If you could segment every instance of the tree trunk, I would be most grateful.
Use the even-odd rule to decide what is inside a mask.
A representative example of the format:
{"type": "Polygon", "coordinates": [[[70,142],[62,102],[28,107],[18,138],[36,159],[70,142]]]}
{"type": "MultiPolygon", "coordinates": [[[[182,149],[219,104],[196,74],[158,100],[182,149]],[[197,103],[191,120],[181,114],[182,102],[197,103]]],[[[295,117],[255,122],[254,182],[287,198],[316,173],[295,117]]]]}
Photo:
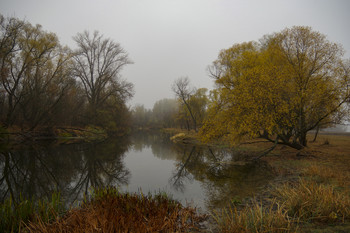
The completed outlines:
{"type": "Polygon", "coordinates": [[[312,142],[315,142],[317,138],[319,131],[320,127],[318,124],[314,138],[312,142]]]}
{"type": "Polygon", "coordinates": [[[307,140],[306,135],[307,133],[303,131],[303,132],[300,133],[299,142],[302,147],[306,147],[307,145],[307,140]]]}
{"type": "Polygon", "coordinates": [[[183,98],[183,101],[187,108],[189,112],[193,122],[194,126],[195,133],[196,131],[197,133],[197,129],[196,120],[193,114],[189,105],[183,96],[182,100],[183,98]]]}
{"type": "Polygon", "coordinates": [[[186,126],[188,131],[190,131],[190,125],[187,119],[186,120],[186,126]]]}
{"type": "Polygon", "coordinates": [[[5,123],[5,127],[6,127],[10,126],[13,120],[12,118],[13,108],[13,99],[12,95],[8,95],[8,111],[6,117],[5,123]]]}

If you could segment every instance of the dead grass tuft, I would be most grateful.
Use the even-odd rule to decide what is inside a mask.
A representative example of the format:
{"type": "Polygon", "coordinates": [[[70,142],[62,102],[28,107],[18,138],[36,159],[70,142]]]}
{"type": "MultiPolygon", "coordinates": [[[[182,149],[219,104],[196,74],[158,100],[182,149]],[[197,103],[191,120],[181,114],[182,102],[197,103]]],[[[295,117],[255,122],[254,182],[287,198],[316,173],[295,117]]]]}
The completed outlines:
{"type": "Polygon", "coordinates": [[[263,207],[262,204],[255,201],[252,205],[246,206],[240,210],[234,205],[227,208],[223,209],[219,212],[214,212],[213,216],[218,225],[219,231],[222,232],[240,232],[244,233],[255,232],[269,232],[274,233],[291,232],[295,232],[298,228],[298,221],[292,218],[290,218],[285,210],[284,206],[279,204],[275,200],[268,206],[263,207]]]}
{"type": "Polygon", "coordinates": [[[307,167],[302,170],[302,174],[307,177],[319,183],[328,184],[333,185],[337,187],[350,187],[350,172],[348,171],[341,171],[332,167],[325,165],[314,163],[307,167]]]}
{"type": "Polygon", "coordinates": [[[350,219],[350,196],[348,192],[343,190],[337,190],[331,185],[319,184],[313,180],[300,179],[300,180],[297,184],[288,183],[276,189],[275,193],[280,202],[284,203],[284,206],[289,216],[293,216],[298,218],[303,221],[312,222],[326,222],[326,223],[343,221],[350,219]]]}
{"type": "Polygon", "coordinates": [[[39,232],[44,233],[49,232],[56,233],[71,232],[75,233],[90,232],[105,232],[103,233],[115,232],[183,232],[197,229],[197,224],[204,220],[205,216],[197,214],[195,209],[187,207],[182,207],[180,203],[174,201],[163,195],[150,195],[124,194],[120,193],[114,188],[110,188],[103,190],[98,190],[92,199],[82,204],[80,208],[71,210],[63,217],[51,223],[40,222],[37,224],[29,224],[26,232],[39,232]]]}

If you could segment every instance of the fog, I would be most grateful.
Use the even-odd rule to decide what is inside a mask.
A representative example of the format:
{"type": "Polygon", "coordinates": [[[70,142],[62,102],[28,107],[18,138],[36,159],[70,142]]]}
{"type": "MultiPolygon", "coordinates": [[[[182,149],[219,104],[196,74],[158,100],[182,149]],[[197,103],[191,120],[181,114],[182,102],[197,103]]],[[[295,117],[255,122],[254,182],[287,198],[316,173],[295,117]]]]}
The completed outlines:
{"type": "Polygon", "coordinates": [[[310,26],[314,29],[326,35],[330,41],[342,44],[346,52],[345,57],[349,57],[350,51],[350,31],[348,27],[350,20],[350,1],[342,0],[307,0],[289,1],[277,0],[273,1],[201,0],[78,0],[71,1],[65,0],[59,1],[41,0],[0,0],[0,13],[6,17],[11,16],[26,20],[33,24],[41,24],[45,30],[56,33],[62,43],[72,48],[76,46],[71,38],[79,32],[97,30],[106,37],[110,38],[119,43],[128,53],[134,64],[127,66],[122,73],[122,77],[135,84],[135,95],[128,105],[143,104],[148,108],[152,108],[155,102],[163,98],[173,98],[175,94],[171,93],[171,85],[177,77],[188,76],[195,87],[213,88],[213,82],[207,74],[206,69],[216,58],[220,50],[245,41],[257,40],[266,34],[280,31],[287,27],[297,25],[310,26]]]}

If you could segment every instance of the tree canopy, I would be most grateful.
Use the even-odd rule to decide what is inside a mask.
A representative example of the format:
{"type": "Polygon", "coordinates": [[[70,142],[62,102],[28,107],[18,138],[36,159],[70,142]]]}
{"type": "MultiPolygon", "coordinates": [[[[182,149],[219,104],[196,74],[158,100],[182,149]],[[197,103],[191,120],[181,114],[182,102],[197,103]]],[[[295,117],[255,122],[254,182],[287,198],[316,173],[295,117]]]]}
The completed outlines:
{"type": "Polygon", "coordinates": [[[206,94],[207,90],[206,88],[201,88],[197,89],[190,86],[190,79],[187,77],[182,77],[175,80],[172,86],[172,89],[175,94],[177,100],[179,101],[180,105],[178,116],[178,121],[184,123],[189,131],[192,127],[197,133],[198,127],[201,127],[205,117],[207,108],[208,99],[206,94]]]}
{"type": "Polygon", "coordinates": [[[209,71],[216,84],[215,96],[208,111],[209,117],[200,132],[203,140],[208,141],[221,137],[226,137],[233,143],[245,138],[261,137],[299,149],[307,146],[306,133],[320,125],[330,123],[336,123],[342,118],[343,105],[350,97],[349,67],[342,57],[344,53],[340,45],[328,41],[325,36],[313,30],[309,27],[294,27],[265,37],[259,42],[248,42],[234,45],[230,48],[221,51],[217,60],[209,67],[209,71]]]}
{"type": "Polygon", "coordinates": [[[5,126],[9,126],[13,124],[18,124],[25,125],[33,129],[39,124],[46,124],[54,119],[61,109],[60,106],[63,101],[65,96],[69,95],[69,90],[75,88],[75,83],[71,75],[69,64],[71,54],[69,49],[60,45],[57,36],[53,33],[49,33],[43,30],[40,25],[33,26],[29,23],[15,18],[5,18],[0,15],[1,34],[0,39],[0,57],[1,81],[0,88],[2,108],[0,112],[0,116],[5,126]]]}
{"type": "Polygon", "coordinates": [[[121,79],[120,76],[120,72],[124,66],[131,64],[127,54],[119,44],[110,39],[105,39],[96,30],[91,37],[90,32],[87,31],[77,34],[74,39],[78,46],[73,57],[74,61],[74,74],[81,82],[84,88],[84,92],[89,104],[89,115],[95,124],[101,124],[101,118],[106,118],[110,112],[109,110],[106,116],[104,109],[109,106],[117,105],[124,102],[133,96],[133,84],[121,79]]]}
{"type": "Polygon", "coordinates": [[[55,33],[47,32],[39,25],[33,26],[28,22],[11,17],[7,18],[0,15],[0,124],[5,127],[20,126],[22,130],[33,130],[38,126],[46,127],[57,126],[82,126],[92,124],[102,126],[110,131],[118,131],[127,129],[130,116],[126,101],[133,96],[133,84],[121,79],[120,72],[124,66],[131,63],[127,54],[119,44],[110,39],[105,39],[97,31],[91,36],[89,32],[78,33],[74,39],[78,47],[74,52],[67,47],[61,45],[55,33]]]}

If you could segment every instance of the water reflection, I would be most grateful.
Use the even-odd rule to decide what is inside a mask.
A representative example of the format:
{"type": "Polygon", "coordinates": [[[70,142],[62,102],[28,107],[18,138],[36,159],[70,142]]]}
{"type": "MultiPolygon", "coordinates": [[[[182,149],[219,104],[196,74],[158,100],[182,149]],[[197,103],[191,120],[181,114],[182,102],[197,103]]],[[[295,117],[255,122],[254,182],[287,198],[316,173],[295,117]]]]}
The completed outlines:
{"type": "Polygon", "coordinates": [[[50,196],[54,190],[59,190],[68,205],[82,198],[83,194],[88,192],[91,186],[97,187],[110,185],[119,186],[133,192],[141,188],[143,192],[165,190],[184,203],[192,200],[194,204],[205,209],[224,206],[233,198],[239,199],[253,195],[261,190],[273,177],[269,167],[265,164],[238,164],[240,153],[227,149],[218,149],[188,145],[176,145],[169,140],[169,135],[158,133],[145,132],[135,134],[130,137],[115,138],[102,142],[85,143],[65,145],[58,145],[54,142],[29,145],[7,149],[0,149],[0,201],[11,195],[15,200],[19,200],[20,194],[27,198],[40,198],[50,196]]]}
{"type": "Polygon", "coordinates": [[[165,133],[155,132],[149,131],[151,132],[138,132],[133,134],[131,138],[132,143],[131,143],[134,150],[137,151],[141,151],[145,148],[151,148],[152,152],[154,156],[163,160],[173,160],[177,158],[176,153],[175,146],[176,146],[172,141],[171,143],[170,137],[169,135],[165,133]]]}
{"type": "Polygon", "coordinates": [[[200,181],[206,197],[205,203],[205,207],[209,209],[226,206],[231,199],[241,200],[246,197],[250,197],[259,192],[273,178],[273,174],[267,163],[242,163],[240,160],[240,154],[229,149],[215,149],[208,147],[189,146],[185,147],[177,147],[179,157],[175,165],[175,169],[170,180],[176,189],[183,191],[191,186],[186,184],[191,183],[193,180],[200,181]]]}
{"type": "Polygon", "coordinates": [[[118,140],[109,141],[97,143],[88,143],[65,145],[57,145],[53,142],[49,143],[34,144],[0,151],[0,197],[2,201],[11,195],[15,201],[18,201],[21,195],[26,198],[31,198],[36,199],[51,196],[53,191],[59,191],[67,203],[72,203],[77,199],[81,198],[83,194],[88,192],[89,187],[93,186],[95,187],[109,185],[123,185],[127,184],[130,175],[128,170],[123,163],[123,157],[128,148],[129,143],[127,138],[118,138],[118,140]]]}
{"type": "MultiPolygon", "coordinates": [[[[186,193],[203,192],[204,200],[194,200],[194,203],[206,209],[209,209],[226,206],[231,199],[240,200],[247,197],[251,197],[262,190],[269,182],[274,177],[271,168],[265,163],[242,163],[242,154],[231,149],[225,149],[211,148],[206,146],[178,145],[172,143],[169,139],[169,135],[163,134],[151,134],[140,133],[133,137],[133,144],[138,146],[140,150],[147,148],[151,148],[154,155],[159,158],[174,161],[171,173],[168,179],[169,184],[175,193],[184,193],[186,198],[186,193]],[[196,187],[195,183],[200,183],[196,187]]],[[[187,196],[187,200],[192,198],[187,196]]]]}
{"type": "Polygon", "coordinates": [[[74,200],[78,199],[79,195],[88,193],[89,187],[103,187],[113,185],[119,186],[128,184],[130,173],[126,167],[124,166],[123,159],[128,148],[128,142],[122,137],[123,140],[112,140],[100,143],[94,143],[86,144],[79,150],[80,158],[80,162],[76,164],[75,169],[79,172],[73,177],[67,190],[69,192],[67,196],[71,197],[74,200]]]}

